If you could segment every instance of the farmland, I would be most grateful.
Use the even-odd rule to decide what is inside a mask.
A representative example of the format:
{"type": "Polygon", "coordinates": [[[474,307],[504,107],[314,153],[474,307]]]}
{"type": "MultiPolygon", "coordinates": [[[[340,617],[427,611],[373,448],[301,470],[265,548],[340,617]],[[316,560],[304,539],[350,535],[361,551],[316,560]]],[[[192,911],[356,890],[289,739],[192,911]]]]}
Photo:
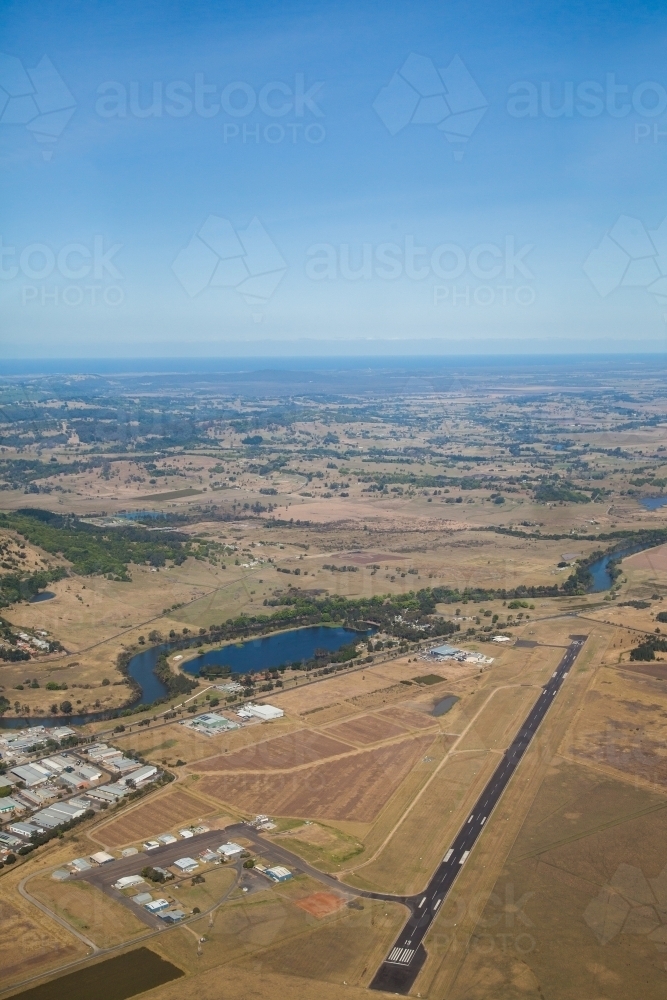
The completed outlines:
{"type": "MultiPolygon", "coordinates": [[[[651,379],[633,387],[633,418],[603,385],[587,396],[571,381],[538,390],[488,376],[446,392],[327,396],[277,403],[274,397],[221,395],[213,411],[187,379],[179,390],[147,375],[146,392],[176,413],[192,402],[187,440],[136,439],[137,448],[125,451],[119,438],[32,439],[19,417],[2,447],[0,545],[6,582],[1,642],[19,650],[19,632],[48,635],[54,648],[30,647],[29,659],[0,661],[4,715],[39,723],[55,707],[61,721],[81,712],[117,712],[138,696],[124,670],[131,657],[169,640],[168,668],[176,678],[202,653],[299,625],[349,625],[361,630],[340,662],[326,650],[255,675],[195,677],[196,687],[136,714],[75,726],[77,737],[103,741],[169,772],[169,785],[97,811],[74,829],[0,868],[0,910],[6,932],[0,954],[2,981],[13,987],[86,958],[87,947],[74,930],[117,955],[150,931],[126,901],[76,876],[60,882],[50,874],[102,848],[141,872],[151,854],[119,858],[120,851],[185,827],[207,826],[213,849],[234,833],[246,854],[229,865],[197,861],[203,881],[180,877],[165,890],[185,912],[184,924],[155,928],[151,946],[185,974],[157,989],[159,999],[217,996],[222,975],[228,995],[338,998],[364,993],[405,919],[405,907],[354,893],[420,894],[575,633],[587,635],[586,645],[428,933],[426,961],[412,992],[431,997],[542,996],[623,996],[627,967],[646,980],[645,996],[660,996],[663,955],[664,814],[667,801],[665,615],[667,506],[649,510],[640,501],[664,491],[663,398],[651,379]],[[642,540],[657,543],[612,565],[608,589],[593,591],[586,575],[593,553],[612,553],[642,540]],[[210,735],[189,727],[190,718],[208,710],[222,713],[241,727],[210,735]],[[285,713],[275,721],[243,720],[235,714],[245,701],[272,703],[285,713]],[[278,884],[242,862],[275,863],[280,849],[293,878],[278,884]],[[14,599],[45,573],[53,598],[37,603],[14,599]],[[424,651],[446,641],[472,655],[467,661],[430,659],[424,651]],[[259,814],[276,824],[260,834],[241,824],[259,814]],[[641,642],[655,658],[636,659],[641,642]]],[[[70,398],[72,430],[93,403],[53,378],[47,388],[70,398]]],[[[144,392],[122,380],[94,388],[103,394],[144,392]]]]}

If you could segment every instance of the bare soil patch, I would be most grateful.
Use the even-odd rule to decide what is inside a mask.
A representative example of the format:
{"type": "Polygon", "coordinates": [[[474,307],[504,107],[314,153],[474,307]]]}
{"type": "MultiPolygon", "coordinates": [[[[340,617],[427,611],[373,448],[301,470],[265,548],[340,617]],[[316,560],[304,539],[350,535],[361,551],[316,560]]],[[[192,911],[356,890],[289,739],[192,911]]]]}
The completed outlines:
{"type": "Polygon", "coordinates": [[[189,820],[193,821],[214,811],[213,808],[187,792],[177,789],[162,796],[152,798],[144,804],[112,821],[95,832],[95,838],[109,847],[113,848],[158,835],[171,830],[176,825],[189,820]]]}
{"type": "Polygon", "coordinates": [[[330,761],[290,774],[260,774],[252,775],[232,774],[222,777],[209,775],[202,778],[200,784],[201,792],[233,805],[246,812],[267,812],[277,816],[311,817],[372,822],[412,767],[432,743],[431,736],[422,736],[376,749],[364,751],[339,760],[330,761]]]}
{"type": "Polygon", "coordinates": [[[197,771],[231,771],[244,770],[255,771],[289,769],[323,759],[342,754],[350,750],[350,746],[328,737],[308,730],[303,729],[243,749],[231,754],[218,755],[197,765],[197,771]]]}
{"type": "Polygon", "coordinates": [[[621,665],[623,670],[633,672],[649,675],[660,679],[667,680],[667,663],[660,665],[652,663],[625,663],[621,665]]]}
{"type": "Polygon", "coordinates": [[[318,892],[299,900],[295,901],[295,905],[302,909],[317,919],[322,919],[332,913],[336,912],[345,906],[345,899],[337,894],[326,892],[318,892]]]}

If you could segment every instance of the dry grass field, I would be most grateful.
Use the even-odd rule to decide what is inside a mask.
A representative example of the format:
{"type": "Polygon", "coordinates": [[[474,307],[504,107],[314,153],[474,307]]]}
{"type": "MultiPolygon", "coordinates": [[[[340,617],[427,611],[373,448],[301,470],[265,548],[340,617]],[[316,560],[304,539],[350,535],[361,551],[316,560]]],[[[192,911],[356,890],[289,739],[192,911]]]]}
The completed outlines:
{"type": "Polygon", "coordinates": [[[213,735],[203,734],[175,722],[139,728],[137,722],[132,729],[128,723],[126,733],[115,736],[113,742],[123,749],[132,749],[157,762],[173,762],[179,759],[189,762],[207,758],[226,751],[234,751],[266,739],[275,734],[293,730],[299,723],[295,720],[286,717],[267,724],[250,724],[238,729],[213,735]]]}
{"type": "Polygon", "coordinates": [[[492,891],[472,898],[457,893],[444,909],[428,942],[433,959],[440,954],[442,963],[435,976],[425,976],[416,986],[435,996],[445,993],[456,1000],[482,1000],[490,995],[501,998],[538,997],[578,1000],[583,996],[623,1000],[641,983],[641,995],[649,1000],[664,996],[666,940],[663,910],[667,902],[667,802],[664,798],[596,774],[586,767],[556,759],[539,791],[492,891]]]}
{"type": "Polygon", "coordinates": [[[186,791],[172,787],[165,793],[152,797],[138,806],[123,811],[121,816],[96,827],[94,834],[96,841],[111,849],[154,837],[162,833],[172,831],[177,825],[196,822],[210,815],[215,811],[212,806],[186,791]]]}
{"type": "Polygon", "coordinates": [[[15,885],[4,875],[0,889],[0,926],[2,930],[0,937],[0,983],[5,987],[30,976],[38,974],[85,956],[88,949],[70,933],[19,896],[15,885]]]}
{"type": "Polygon", "coordinates": [[[405,734],[407,730],[402,726],[398,725],[387,717],[366,714],[355,719],[329,727],[328,732],[337,737],[362,745],[371,744],[405,734]]]}
{"type": "Polygon", "coordinates": [[[112,899],[100,890],[84,881],[58,883],[47,875],[31,880],[29,887],[31,894],[44,903],[55,913],[97,944],[101,948],[109,948],[137,938],[145,934],[148,928],[126,907],[112,899]]]}
{"type": "Polygon", "coordinates": [[[248,813],[268,812],[273,815],[312,818],[372,821],[418,759],[426,752],[434,740],[430,735],[403,740],[377,749],[358,752],[339,759],[288,772],[260,774],[229,774],[225,776],[204,775],[199,785],[200,792],[248,813]]]}
{"type": "Polygon", "coordinates": [[[646,782],[659,786],[667,791],[667,707],[665,701],[667,675],[664,668],[656,664],[635,664],[630,670],[623,666],[608,666],[600,669],[586,696],[584,704],[567,742],[563,744],[562,751],[572,759],[588,763],[614,774],[625,775],[628,780],[646,782]]]}

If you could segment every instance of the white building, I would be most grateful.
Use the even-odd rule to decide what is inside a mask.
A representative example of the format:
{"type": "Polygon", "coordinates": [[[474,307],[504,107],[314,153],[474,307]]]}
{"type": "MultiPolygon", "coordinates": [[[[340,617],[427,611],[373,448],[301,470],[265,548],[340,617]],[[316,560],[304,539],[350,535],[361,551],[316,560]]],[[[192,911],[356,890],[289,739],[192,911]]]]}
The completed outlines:
{"type": "Polygon", "coordinates": [[[145,880],[139,875],[123,876],[112,886],[118,890],[121,890],[144,884],[145,880]]]}
{"type": "Polygon", "coordinates": [[[284,716],[284,711],[271,705],[256,705],[252,703],[248,703],[238,710],[237,715],[241,718],[257,718],[263,721],[271,721],[280,718],[284,716]]]}
{"type": "Polygon", "coordinates": [[[239,857],[243,852],[243,848],[239,845],[233,842],[228,842],[217,848],[217,853],[228,859],[239,857]]]}
{"type": "Polygon", "coordinates": [[[190,857],[187,857],[176,860],[173,864],[180,872],[189,873],[196,870],[199,866],[198,862],[194,859],[190,857]]]}
{"type": "Polygon", "coordinates": [[[90,860],[94,862],[95,864],[100,865],[113,861],[114,859],[113,855],[103,851],[100,851],[90,856],[90,860]]]}

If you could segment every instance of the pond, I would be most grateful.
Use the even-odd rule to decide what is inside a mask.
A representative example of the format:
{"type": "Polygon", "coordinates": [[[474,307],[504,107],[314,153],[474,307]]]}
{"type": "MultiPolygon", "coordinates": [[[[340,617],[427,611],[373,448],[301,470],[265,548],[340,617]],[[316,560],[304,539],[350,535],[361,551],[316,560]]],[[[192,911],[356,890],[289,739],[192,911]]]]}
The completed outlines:
{"type": "Polygon", "coordinates": [[[447,713],[460,699],[454,695],[448,695],[437,703],[432,710],[431,714],[434,716],[439,717],[447,713]]]}
{"type": "Polygon", "coordinates": [[[29,603],[39,603],[50,600],[56,597],[56,594],[53,592],[47,591],[43,591],[38,593],[31,597],[29,603]]]}
{"type": "Polygon", "coordinates": [[[650,511],[655,510],[667,504],[667,496],[661,496],[659,497],[645,497],[640,499],[640,504],[646,509],[650,511]]]}

